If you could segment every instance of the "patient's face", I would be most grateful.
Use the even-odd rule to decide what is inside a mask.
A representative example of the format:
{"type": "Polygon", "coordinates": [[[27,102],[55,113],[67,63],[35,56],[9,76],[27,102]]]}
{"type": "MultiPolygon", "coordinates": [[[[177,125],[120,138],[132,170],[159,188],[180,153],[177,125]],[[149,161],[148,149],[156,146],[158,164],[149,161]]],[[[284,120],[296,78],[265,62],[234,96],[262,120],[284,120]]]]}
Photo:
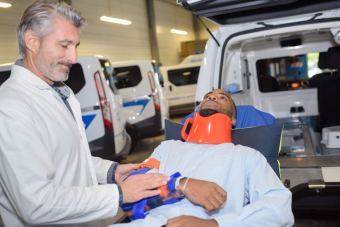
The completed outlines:
{"type": "MultiPolygon", "coordinates": [[[[198,112],[202,111],[202,109],[205,113],[207,109],[218,111],[216,112],[224,114],[230,117],[233,125],[237,124],[236,123],[236,116],[235,107],[231,97],[230,96],[225,90],[220,89],[216,89],[206,94],[203,99],[198,108],[198,112]]],[[[213,112],[215,111],[210,111],[213,112]]]]}

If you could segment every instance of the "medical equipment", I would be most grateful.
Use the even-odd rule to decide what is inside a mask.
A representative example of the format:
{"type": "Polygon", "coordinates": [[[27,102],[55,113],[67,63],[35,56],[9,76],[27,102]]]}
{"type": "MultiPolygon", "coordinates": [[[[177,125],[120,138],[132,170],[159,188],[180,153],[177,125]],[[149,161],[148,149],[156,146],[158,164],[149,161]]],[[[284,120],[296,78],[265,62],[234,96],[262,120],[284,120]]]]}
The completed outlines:
{"type": "MultiPolygon", "coordinates": [[[[183,198],[177,190],[175,186],[176,179],[182,175],[178,172],[170,176],[171,178],[166,185],[164,185],[158,188],[161,192],[160,195],[148,198],[146,198],[134,203],[123,204],[122,209],[125,213],[130,219],[130,220],[143,219],[148,215],[147,211],[163,205],[170,204],[177,202],[183,199],[183,198]]],[[[138,167],[137,171],[131,173],[127,176],[125,180],[131,176],[139,174],[146,174],[153,169],[159,169],[160,162],[156,159],[147,159],[138,167]]]]}
{"type": "Polygon", "coordinates": [[[208,117],[202,117],[197,111],[193,118],[188,118],[185,123],[183,129],[181,133],[182,138],[186,141],[195,143],[206,144],[212,144],[231,143],[231,131],[232,125],[230,117],[224,114],[218,113],[212,115],[208,117]]]}

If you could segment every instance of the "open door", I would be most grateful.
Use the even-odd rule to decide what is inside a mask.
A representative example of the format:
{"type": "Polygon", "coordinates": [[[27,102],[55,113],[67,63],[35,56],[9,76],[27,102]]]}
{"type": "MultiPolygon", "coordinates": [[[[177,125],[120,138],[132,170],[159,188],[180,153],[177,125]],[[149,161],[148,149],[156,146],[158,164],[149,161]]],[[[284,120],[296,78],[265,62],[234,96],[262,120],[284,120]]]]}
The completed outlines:
{"type": "Polygon", "coordinates": [[[340,7],[340,1],[330,0],[237,0],[239,1],[231,0],[177,0],[177,3],[180,4],[189,11],[198,16],[205,17],[219,24],[223,25],[232,24],[276,18],[308,13],[332,9],[340,7]]]}

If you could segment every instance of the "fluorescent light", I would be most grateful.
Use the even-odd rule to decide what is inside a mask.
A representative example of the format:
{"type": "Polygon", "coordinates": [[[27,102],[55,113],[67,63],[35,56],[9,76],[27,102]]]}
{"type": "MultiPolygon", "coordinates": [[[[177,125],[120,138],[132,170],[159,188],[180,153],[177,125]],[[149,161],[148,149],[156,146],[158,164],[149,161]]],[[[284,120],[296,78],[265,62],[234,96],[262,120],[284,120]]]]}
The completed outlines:
{"type": "Polygon", "coordinates": [[[119,19],[105,16],[102,16],[101,15],[100,20],[113,23],[121,24],[125,25],[129,25],[133,22],[127,20],[119,19]]]}
{"type": "Polygon", "coordinates": [[[172,28],[170,32],[172,33],[184,35],[187,35],[187,33],[188,32],[179,30],[173,29],[172,28]]]}
{"type": "Polygon", "coordinates": [[[15,62],[11,63],[0,64],[0,66],[9,66],[15,64],[13,63],[15,62]]]}
{"type": "Polygon", "coordinates": [[[12,6],[12,4],[8,3],[6,3],[0,2],[0,7],[4,8],[8,8],[12,6]]]}

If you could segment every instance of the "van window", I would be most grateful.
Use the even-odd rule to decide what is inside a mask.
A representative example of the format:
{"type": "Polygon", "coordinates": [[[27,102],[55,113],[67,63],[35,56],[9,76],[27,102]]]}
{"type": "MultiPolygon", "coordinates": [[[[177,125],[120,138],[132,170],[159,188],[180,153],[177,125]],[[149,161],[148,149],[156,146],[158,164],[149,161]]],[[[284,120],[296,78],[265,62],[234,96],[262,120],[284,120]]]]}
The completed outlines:
{"type": "Polygon", "coordinates": [[[74,94],[76,94],[84,87],[86,82],[85,81],[84,73],[82,67],[79,63],[75,63],[77,64],[73,64],[70,70],[68,80],[64,82],[67,86],[68,86],[73,90],[74,94]]]}
{"type": "Polygon", "coordinates": [[[115,95],[118,95],[119,93],[118,89],[116,88],[115,83],[116,82],[114,76],[112,75],[112,71],[110,62],[106,60],[101,59],[99,60],[102,68],[102,70],[104,73],[105,78],[108,85],[115,95]]]}
{"type": "Polygon", "coordinates": [[[138,85],[142,79],[141,71],[140,70],[139,66],[135,65],[136,66],[119,67],[115,67],[114,70],[115,75],[117,80],[116,83],[117,88],[120,89],[125,88],[134,87],[138,85]]]}
{"type": "Polygon", "coordinates": [[[0,72],[0,87],[10,76],[11,72],[9,69],[8,71],[4,71],[0,72]]]}
{"type": "Polygon", "coordinates": [[[186,85],[197,84],[198,76],[200,68],[200,66],[195,67],[170,70],[168,72],[168,80],[176,86],[182,86],[186,85]]]}
{"type": "Polygon", "coordinates": [[[308,54],[292,56],[286,56],[277,58],[263,59],[257,61],[256,63],[257,75],[259,90],[264,93],[269,92],[285,91],[289,90],[308,89],[309,87],[309,82],[310,78],[317,74],[322,73],[322,70],[318,68],[318,63],[319,53],[308,53],[308,54]]]}

